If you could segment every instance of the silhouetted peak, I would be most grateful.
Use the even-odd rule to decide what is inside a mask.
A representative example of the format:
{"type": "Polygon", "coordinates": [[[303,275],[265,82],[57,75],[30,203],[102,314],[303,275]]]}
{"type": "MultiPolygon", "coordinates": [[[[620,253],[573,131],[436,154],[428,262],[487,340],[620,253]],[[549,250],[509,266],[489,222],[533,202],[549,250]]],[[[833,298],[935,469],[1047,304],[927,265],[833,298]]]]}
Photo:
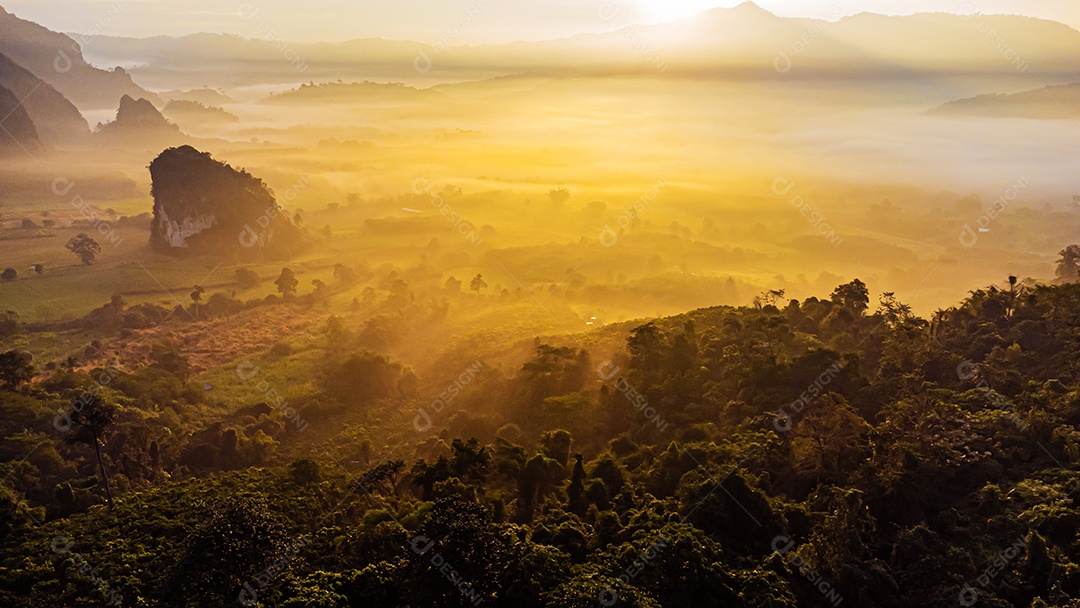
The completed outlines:
{"type": "Polygon", "coordinates": [[[754,2],[750,1],[746,1],[730,9],[732,11],[742,13],[748,13],[772,15],[774,14],[761,7],[754,2]]]}
{"type": "Polygon", "coordinates": [[[755,3],[749,1],[730,8],[712,8],[688,19],[701,21],[706,23],[721,24],[765,22],[779,19],[776,15],[759,6],[755,3]]]}
{"type": "Polygon", "coordinates": [[[172,132],[178,132],[178,127],[167,120],[150,101],[142,98],[137,99],[125,94],[121,98],[115,121],[101,127],[103,131],[108,130],[166,130],[172,132]]]}

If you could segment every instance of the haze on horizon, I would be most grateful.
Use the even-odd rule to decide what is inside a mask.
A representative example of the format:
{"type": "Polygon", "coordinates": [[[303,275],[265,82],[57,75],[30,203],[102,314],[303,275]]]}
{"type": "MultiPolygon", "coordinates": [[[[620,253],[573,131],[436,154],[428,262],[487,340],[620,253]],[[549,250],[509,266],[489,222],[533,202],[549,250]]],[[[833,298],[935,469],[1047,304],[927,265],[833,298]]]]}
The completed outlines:
{"type": "MultiPolygon", "coordinates": [[[[75,34],[97,31],[102,35],[141,38],[161,35],[180,36],[204,32],[233,34],[245,37],[260,37],[250,20],[239,19],[238,14],[255,14],[287,42],[335,42],[364,38],[378,38],[417,41],[437,40],[455,22],[469,14],[470,25],[454,35],[453,44],[486,44],[561,38],[577,34],[607,32],[627,24],[661,23],[689,16],[714,8],[731,8],[745,0],[614,0],[610,2],[594,0],[512,0],[496,2],[473,0],[379,2],[340,0],[321,0],[299,11],[290,0],[224,3],[213,0],[157,0],[149,3],[120,0],[13,0],[3,3],[6,10],[55,30],[75,34]]],[[[758,0],[757,5],[779,16],[812,18],[830,21],[863,12],[891,15],[909,15],[922,12],[1012,14],[1054,20],[1080,29],[1080,4],[1050,0],[986,0],[959,3],[955,0],[758,0]]]]}

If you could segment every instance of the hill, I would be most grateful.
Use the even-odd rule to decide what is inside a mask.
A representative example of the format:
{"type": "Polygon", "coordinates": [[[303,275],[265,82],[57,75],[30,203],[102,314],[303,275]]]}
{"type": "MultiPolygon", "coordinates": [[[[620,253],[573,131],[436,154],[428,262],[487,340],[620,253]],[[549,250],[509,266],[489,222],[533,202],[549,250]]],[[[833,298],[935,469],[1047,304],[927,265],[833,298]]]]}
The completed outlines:
{"type": "MultiPolygon", "coordinates": [[[[181,345],[156,340],[140,362],[121,369],[106,363],[89,374],[55,365],[41,372],[19,351],[0,352],[4,478],[0,597],[13,608],[133,597],[157,606],[222,605],[243,597],[292,606],[589,606],[606,602],[645,607],[726,605],[780,608],[851,605],[881,608],[954,605],[1067,606],[1080,587],[1070,574],[1080,559],[1075,537],[1080,377],[1077,336],[1080,284],[1045,285],[1016,281],[975,291],[960,304],[922,320],[888,293],[872,312],[865,284],[856,279],[823,298],[785,301],[782,291],[766,292],[750,307],[714,307],[553,340],[536,337],[513,367],[459,353],[426,370],[411,371],[387,357],[360,350],[359,315],[327,318],[325,335],[292,335],[294,346],[274,344],[221,367],[217,387],[192,370],[190,349],[214,336],[201,319],[231,326],[228,348],[250,318],[293,318],[318,298],[235,300],[223,294],[173,309],[114,300],[74,324],[103,330],[131,345],[178,328],[186,335],[181,345]],[[105,423],[99,458],[78,432],[84,410],[105,423]],[[94,581],[71,585],[69,560],[96,565],[94,581]],[[216,396],[227,381],[239,388],[225,401],[216,396]],[[623,338],[622,346],[607,352],[608,333],[623,338]]],[[[0,326],[11,335],[50,330],[10,321],[0,326]]],[[[107,360],[109,343],[96,343],[78,357],[107,360]]]]}
{"type": "Polygon", "coordinates": [[[0,122],[0,154],[9,155],[25,153],[33,155],[41,151],[42,145],[38,137],[34,124],[16,96],[6,88],[0,87],[0,116],[4,117],[0,122]]]}
{"type": "Polygon", "coordinates": [[[190,121],[194,123],[239,123],[239,117],[217,106],[207,106],[197,101],[179,100],[173,99],[160,111],[164,116],[176,122],[190,121]]]}
{"type": "Polygon", "coordinates": [[[71,143],[84,140],[89,133],[89,126],[79,111],[70,101],[48,84],[0,53],[0,85],[14,94],[35,124],[42,141],[50,145],[71,143]]]}
{"type": "Polygon", "coordinates": [[[73,39],[63,34],[55,32],[35,23],[21,19],[0,7],[0,52],[42,80],[48,83],[82,109],[101,109],[113,107],[123,95],[154,98],[152,94],[135,84],[130,75],[119,67],[109,71],[102,70],[91,65],[84,59],[80,45],[73,39]]]}
{"type": "Polygon", "coordinates": [[[1013,94],[988,94],[949,102],[931,110],[931,114],[946,116],[974,116],[1052,120],[1075,120],[1080,114],[1080,84],[1049,86],[1013,94]]]}

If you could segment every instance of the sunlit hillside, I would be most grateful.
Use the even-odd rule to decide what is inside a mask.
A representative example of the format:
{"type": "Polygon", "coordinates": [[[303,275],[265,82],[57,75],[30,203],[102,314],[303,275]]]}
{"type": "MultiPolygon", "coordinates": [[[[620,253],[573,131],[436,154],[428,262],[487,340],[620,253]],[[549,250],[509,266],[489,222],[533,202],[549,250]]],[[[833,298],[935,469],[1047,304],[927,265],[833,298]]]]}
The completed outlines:
{"type": "Polygon", "coordinates": [[[465,5],[447,22],[444,6],[313,3],[304,10],[275,1],[226,8],[116,3],[73,31],[93,3],[50,0],[50,13],[21,1],[0,9],[0,548],[0,602],[5,605],[252,606],[896,606],[1076,606],[1080,596],[1071,489],[1077,459],[1075,285],[1080,279],[1080,191],[1073,159],[1080,153],[1080,30],[1047,14],[1072,14],[1063,0],[1006,10],[925,2],[926,12],[861,12],[842,6],[630,2],[586,7],[541,1],[505,22],[506,6],[465,5]],[[319,23],[333,30],[371,10],[355,39],[288,37],[319,23]],[[421,24],[434,34],[407,38],[421,24]]]}

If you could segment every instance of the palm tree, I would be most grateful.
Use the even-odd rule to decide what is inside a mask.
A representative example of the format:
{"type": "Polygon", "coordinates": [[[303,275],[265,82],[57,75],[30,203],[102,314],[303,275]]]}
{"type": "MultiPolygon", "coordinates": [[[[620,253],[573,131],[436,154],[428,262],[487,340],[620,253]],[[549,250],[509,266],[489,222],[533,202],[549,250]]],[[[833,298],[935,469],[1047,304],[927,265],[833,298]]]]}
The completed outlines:
{"type": "Polygon", "coordinates": [[[488,287],[486,283],[483,279],[481,274],[477,274],[472,280],[470,286],[471,290],[476,291],[479,297],[481,290],[488,287]]]}

